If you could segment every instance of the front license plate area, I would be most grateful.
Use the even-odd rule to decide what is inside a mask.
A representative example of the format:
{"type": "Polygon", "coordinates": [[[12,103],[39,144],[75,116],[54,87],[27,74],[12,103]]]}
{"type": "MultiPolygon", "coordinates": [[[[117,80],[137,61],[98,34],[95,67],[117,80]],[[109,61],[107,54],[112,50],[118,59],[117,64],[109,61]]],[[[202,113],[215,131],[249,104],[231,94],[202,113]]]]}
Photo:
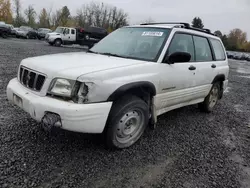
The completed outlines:
{"type": "Polygon", "coordinates": [[[13,94],[13,96],[14,104],[15,104],[21,108],[23,108],[23,103],[22,98],[15,94],[13,94]]]}

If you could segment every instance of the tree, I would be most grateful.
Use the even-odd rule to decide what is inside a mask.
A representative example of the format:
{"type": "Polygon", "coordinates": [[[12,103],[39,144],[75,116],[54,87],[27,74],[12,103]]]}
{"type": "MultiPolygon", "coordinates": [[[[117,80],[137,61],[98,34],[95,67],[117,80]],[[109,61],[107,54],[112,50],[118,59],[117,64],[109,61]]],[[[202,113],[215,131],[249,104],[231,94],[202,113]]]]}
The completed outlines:
{"type": "Polygon", "coordinates": [[[27,22],[29,26],[34,27],[35,23],[36,12],[32,5],[29,5],[27,9],[25,10],[25,14],[27,17],[27,22]]]}
{"type": "Polygon", "coordinates": [[[25,24],[25,20],[23,16],[21,14],[21,5],[20,0],[14,0],[15,10],[16,17],[14,19],[14,25],[18,27],[24,24],[25,24]]]}
{"type": "Polygon", "coordinates": [[[39,26],[43,28],[49,28],[50,26],[50,16],[48,14],[46,9],[44,7],[41,11],[40,15],[39,16],[39,26]]]}
{"type": "Polygon", "coordinates": [[[202,18],[196,17],[195,17],[192,22],[192,27],[203,29],[204,27],[204,25],[201,19],[202,18]]]}
{"type": "Polygon", "coordinates": [[[218,30],[214,32],[215,35],[221,38],[222,38],[223,35],[221,31],[218,30]]]}
{"type": "Polygon", "coordinates": [[[230,50],[240,50],[244,49],[244,47],[247,42],[247,36],[246,32],[244,32],[240,29],[236,28],[236,29],[231,30],[228,36],[228,46],[230,50]]]}
{"type": "Polygon", "coordinates": [[[0,0],[0,20],[10,24],[11,22],[12,24],[13,19],[12,15],[11,6],[10,0],[0,0]]]}
{"type": "Polygon", "coordinates": [[[92,25],[99,27],[103,27],[107,29],[110,32],[120,27],[128,24],[128,15],[121,9],[116,8],[118,7],[108,5],[103,3],[93,2],[91,2],[91,3],[83,5],[81,9],[77,10],[76,23],[78,26],[85,27],[92,25]]]}
{"type": "Polygon", "coordinates": [[[64,6],[61,11],[60,20],[60,24],[63,26],[67,26],[67,24],[70,18],[70,12],[67,6],[64,6]]]}
{"type": "Polygon", "coordinates": [[[140,22],[141,23],[151,23],[156,22],[150,17],[148,17],[148,18],[140,22]]]}

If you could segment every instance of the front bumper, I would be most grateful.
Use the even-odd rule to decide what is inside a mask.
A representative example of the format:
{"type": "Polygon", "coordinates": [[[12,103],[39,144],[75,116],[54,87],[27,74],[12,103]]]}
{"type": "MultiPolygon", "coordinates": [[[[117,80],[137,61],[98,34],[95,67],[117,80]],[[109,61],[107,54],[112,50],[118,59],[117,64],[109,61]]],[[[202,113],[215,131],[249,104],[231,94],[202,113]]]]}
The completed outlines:
{"type": "Polygon", "coordinates": [[[29,113],[32,118],[40,123],[47,112],[58,114],[60,116],[62,129],[68,130],[76,132],[91,133],[102,133],[104,129],[112,104],[112,102],[108,102],[89,104],[77,104],[64,101],[45,96],[43,97],[37,95],[33,93],[29,90],[20,84],[16,77],[10,81],[7,87],[7,97],[9,101],[18,106],[28,113],[29,113]],[[18,101],[16,96],[19,97],[18,101]]]}

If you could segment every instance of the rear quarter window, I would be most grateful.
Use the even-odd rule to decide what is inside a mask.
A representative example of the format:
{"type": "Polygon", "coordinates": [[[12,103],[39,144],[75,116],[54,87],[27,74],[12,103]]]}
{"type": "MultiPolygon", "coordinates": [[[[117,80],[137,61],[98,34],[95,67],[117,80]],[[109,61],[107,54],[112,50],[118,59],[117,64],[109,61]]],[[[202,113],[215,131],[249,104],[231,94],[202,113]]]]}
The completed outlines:
{"type": "Polygon", "coordinates": [[[224,60],[226,59],[226,57],[224,49],[222,44],[219,40],[215,39],[210,39],[212,46],[214,50],[215,58],[217,61],[224,60]]]}

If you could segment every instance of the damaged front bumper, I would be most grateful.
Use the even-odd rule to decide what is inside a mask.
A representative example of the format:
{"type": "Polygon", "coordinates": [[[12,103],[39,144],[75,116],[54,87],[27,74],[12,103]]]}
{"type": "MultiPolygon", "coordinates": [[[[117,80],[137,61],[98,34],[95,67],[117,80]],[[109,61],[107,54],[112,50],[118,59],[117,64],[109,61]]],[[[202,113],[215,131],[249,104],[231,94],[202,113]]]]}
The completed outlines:
{"type": "Polygon", "coordinates": [[[76,132],[91,133],[102,133],[104,129],[112,104],[112,102],[108,102],[89,104],[80,104],[72,103],[61,100],[56,99],[46,96],[42,97],[37,95],[33,92],[21,85],[16,77],[10,81],[7,87],[7,96],[9,101],[23,109],[25,111],[29,113],[31,117],[39,122],[47,123],[47,124],[60,127],[63,129],[72,131],[76,132]]]}

